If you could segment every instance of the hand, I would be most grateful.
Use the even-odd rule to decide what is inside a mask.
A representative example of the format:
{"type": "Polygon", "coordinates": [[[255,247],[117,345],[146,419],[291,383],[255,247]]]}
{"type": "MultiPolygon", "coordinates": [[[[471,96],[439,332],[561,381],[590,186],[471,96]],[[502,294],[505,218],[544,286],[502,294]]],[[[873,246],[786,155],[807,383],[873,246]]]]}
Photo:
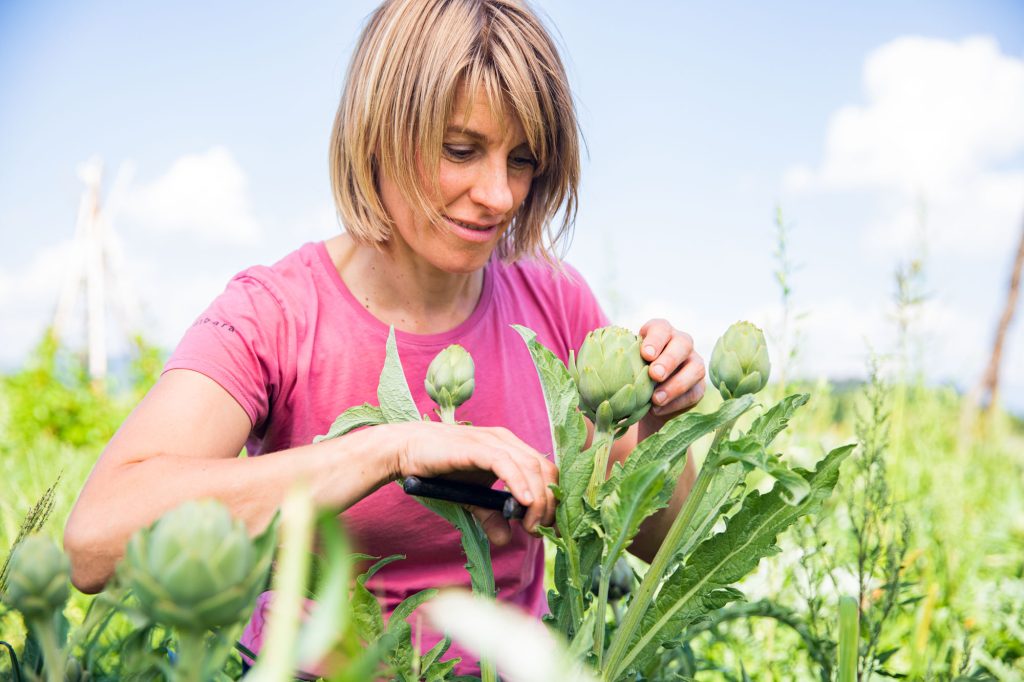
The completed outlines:
{"type": "MultiPolygon", "coordinates": [[[[554,463],[522,441],[507,429],[499,427],[478,427],[427,422],[412,422],[394,425],[399,435],[393,478],[446,476],[490,485],[495,478],[502,480],[515,499],[528,509],[521,525],[535,536],[537,525],[551,526],[554,522],[555,498],[549,486],[558,482],[558,469],[554,463]]],[[[511,540],[511,527],[500,511],[469,507],[494,545],[501,546],[511,540]]]]}
{"type": "Polygon", "coordinates": [[[640,423],[641,430],[645,435],[655,432],[670,419],[694,407],[703,397],[706,386],[704,361],[694,349],[692,336],[675,328],[664,319],[655,319],[647,322],[640,329],[642,357],[650,363],[649,372],[652,379],[657,382],[652,400],[652,408],[640,423]]]}

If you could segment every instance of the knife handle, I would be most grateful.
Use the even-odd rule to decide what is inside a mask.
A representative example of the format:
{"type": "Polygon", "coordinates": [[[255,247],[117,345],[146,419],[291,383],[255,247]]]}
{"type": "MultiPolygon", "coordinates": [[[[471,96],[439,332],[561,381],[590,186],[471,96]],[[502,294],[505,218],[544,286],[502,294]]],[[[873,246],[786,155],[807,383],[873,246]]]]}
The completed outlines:
{"type": "Polygon", "coordinates": [[[483,508],[501,511],[505,519],[523,519],[527,510],[509,492],[496,490],[485,486],[447,479],[410,476],[404,479],[403,488],[406,494],[477,506],[483,508]]]}

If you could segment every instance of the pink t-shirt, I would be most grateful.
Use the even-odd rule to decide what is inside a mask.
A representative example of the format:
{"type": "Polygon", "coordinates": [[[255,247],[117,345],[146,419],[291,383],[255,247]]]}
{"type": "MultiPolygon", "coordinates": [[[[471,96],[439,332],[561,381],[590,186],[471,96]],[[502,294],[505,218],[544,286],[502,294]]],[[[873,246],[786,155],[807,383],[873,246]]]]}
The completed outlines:
{"type": "MultiPolygon", "coordinates": [[[[311,443],[346,408],[367,402],[377,404],[376,392],[389,328],[362,306],[342,281],[323,243],[308,243],[270,267],[253,266],[234,277],[223,292],[185,334],[164,369],[191,369],[210,377],[231,394],[247,413],[254,427],[247,445],[251,456],[311,443]]],[[[419,412],[432,414],[435,407],[422,385],[430,360],[447,345],[458,342],[470,352],[476,365],[476,388],[472,398],[458,409],[457,418],[479,426],[504,426],[541,453],[553,452],[540,384],[529,353],[512,324],[523,324],[536,332],[539,341],[566,362],[569,350],[580,346],[587,332],[608,322],[584,280],[568,265],[563,275],[530,260],[508,265],[494,259],[485,268],[481,297],[471,317],[447,333],[424,335],[396,332],[399,354],[419,412]]],[[[357,551],[380,557],[402,553],[406,558],[383,567],[367,584],[388,613],[406,596],[426,588],[470,584],[458,533],[448,523],[405,495],[397,484],[387,484],[344,512],[341,519],[357,551]]],[[[499,600],[517,604],[537,616],[545,611],[542,543],[513,523],[513,538],[505,547],[491,549],[499,600]]],[[[260,650],[269,594],[261,595],[241,642],[251,650],[260,650]]],[[[437,640],[424,632],[422,643],[424,651],[437,640]]],[[[463,654],[453,645],[447,657],[463,654]]],[[[472,666],[459,665],[460,672],[472,670],[472,666]]]]}

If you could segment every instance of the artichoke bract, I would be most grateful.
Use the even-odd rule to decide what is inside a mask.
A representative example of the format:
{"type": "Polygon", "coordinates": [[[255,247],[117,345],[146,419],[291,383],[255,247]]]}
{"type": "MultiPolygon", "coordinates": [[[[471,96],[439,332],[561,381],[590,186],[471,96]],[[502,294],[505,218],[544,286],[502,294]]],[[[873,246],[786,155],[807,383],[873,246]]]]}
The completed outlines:
{"type": "Polygon", "coordinates": [[[125,558],[119,570],[138,598],[143,611],[153,620],[184,630],[204,630],[229,625],[240,620],[245,610],[253,605],[258,592],[263,586],[271,556],[260,544],[262,540],[252,541],[243,523],[233,520],[227,509],[220,502],[206,500],[187,502],[167,513],[149,528],[138,531],[129,542],[125,558]]]}
{"type": "Polygon", "coordinates": [[[770,364],[766,342],[763,332],[750,322],[742,321],[730,326],[723,336],[719,338],[713,349],[710,361],[709,374],[712,384],[718,389],[724,399],[730,399],[758,392],[767,384],[770,372],[770,364]]]}
{"type": "Polygon", "coordinates": [[[595,424],[599,424],[598,416],[610,416],[611,424],[621,431],[639,420],[648,412],[655,384],[649,375],[648,363],[642,358],[640,348],[641,338],[629,330],[616,326],[608,326],[588,333],[578,353],[570,352],[569,371],[578,388],[581,409],[595,424]]]}
{"type": "Polygon", "coordinates": [[[428,395],[439,406],[442,419],[446,421],[454,421],[454,409],[466,402],[472,396],[475,386],[474,374],[475,368],[471,355],[461,345],[453,344],[441,351],[431,362],[428,368],[424,384],[428,395]]]}
{"type": "Polygon", "coordinates": [[[48,618],[63,608],[69,596],[69,560],[51,539],[33,534],[21,542],[10,559],[7,588],[2,597],[8,605],[22,613],[27,621],[48,618]]]}

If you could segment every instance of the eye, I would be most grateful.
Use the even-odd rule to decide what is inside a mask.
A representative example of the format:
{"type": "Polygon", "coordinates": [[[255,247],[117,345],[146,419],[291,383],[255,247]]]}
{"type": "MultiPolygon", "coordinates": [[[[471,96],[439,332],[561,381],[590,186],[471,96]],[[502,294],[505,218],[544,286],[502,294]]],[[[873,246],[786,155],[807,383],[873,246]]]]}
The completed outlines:
{"type": "Polygon", "coordinates": [[[448,143],[442,145],[442,150],[445,157],[456,162],[468,160],[474,153],[473,147],[462,145],[446,144],[448,143]]]}
{"type": "Polygon", "coordinates": [[[535,158],[529,155],[521,154],[513,154],[509,160],[510,164],[515,168],[522,169],[536,169],[538,164],[535,158]]]}

